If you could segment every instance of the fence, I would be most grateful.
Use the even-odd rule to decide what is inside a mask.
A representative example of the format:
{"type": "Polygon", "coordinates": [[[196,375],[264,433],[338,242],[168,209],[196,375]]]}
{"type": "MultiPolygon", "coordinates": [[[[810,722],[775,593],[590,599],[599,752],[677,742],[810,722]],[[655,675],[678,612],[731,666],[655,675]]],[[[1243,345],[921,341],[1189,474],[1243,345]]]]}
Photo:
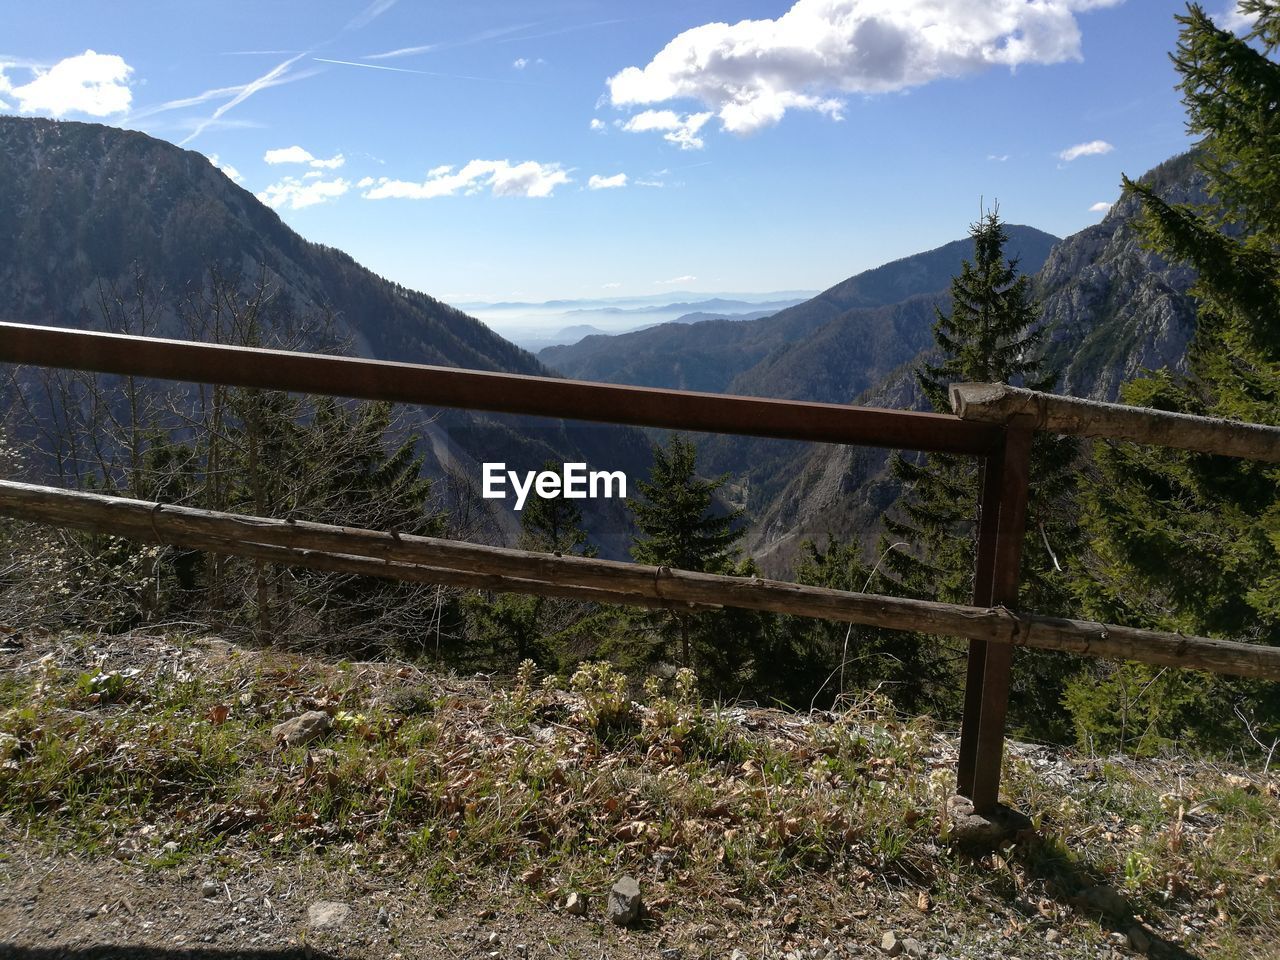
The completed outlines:
{"type": "Polygon", "coordinates": [[[729,577],[621,562],[534,553],[424,537],[209,511],[0,481],[0,513],[19,518],[288,564],[431,583],[567,597],[590,601],[697,610],[731,606],[958,637],[970,640],[956,788],[984,813],[997,806],[1013,647],[1026,646],[1280,680],[1280,648],[1016,612],[1031,444],[1036,429],[1134,440],[1280,462],[1280,428],[1236,424],[1037,394],[996,385],[959,385],[952,390],[959,416],[635,387],[0,323],[0,361],[116,374],[591,421],[977,456],[981,461],[974,604],[967,606],[849,592],[757,578],[729,577]]]}

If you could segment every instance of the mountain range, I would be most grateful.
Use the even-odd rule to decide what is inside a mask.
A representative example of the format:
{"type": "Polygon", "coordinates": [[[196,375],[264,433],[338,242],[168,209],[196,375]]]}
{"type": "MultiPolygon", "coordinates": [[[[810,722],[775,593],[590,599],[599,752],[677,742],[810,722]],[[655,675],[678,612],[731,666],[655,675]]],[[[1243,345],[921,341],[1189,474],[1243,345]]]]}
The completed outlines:
{"type": "MultiPolygon", "coordinates": [[[[148,280],[157,335],[184,336],[181,305],[204,290],[210,270],[270,283],[280,310],[328,313],[352,353],[384,359],[717,392],[911,408],[923,404],[911,373],[932,347],[932,322],[948,305],[948,284],[972,249],[967,238],[857,274],[808,299],[779,295],[771,302],[693,297],[491,306],[520,310],[535,307],[578,319],[579,342],[546,347],[535,357],[456,308],[379,277],[336,249],[308,242],[199,155],[137,133],[91,124],[0,116],[0,314],[5,320],[99,329],[106,324],[98,299],[105,285],[129,286],[139,268],[148,280]],[[600,314],[637,320],[654,309],[680,310],[672,321],[616,335],[592,334],[583,320],[600,314]]],[[[1135,225],[1136,203],[1122,199],[1101,222],[1062,240],[1029,226],[1011,225],[1008,250],[1031,276],[1043,310],[1046,357],[1060,373],[1060,390],[1077,395],[1114,400],[1122,383],[1146,367],[1180,366],[1195,323],[1188,270],[1170,266],[1142,247],[1135,225]]],[[[728,497],[746,507],[753,522],[748,546],[771,572],[783,572],[801,540],[829,533],[870,543],[896,491],[886,474],[884,451],[729,437],[699,438],[703,472],[731,475],[728,497]]],[[[535,469],[545,460],[578,460],[643,476],[647,469],[650,436],[641,431],[468,412],[419,410],[414,414],[433,471],[478,481],[480,460],[505,459],[514,469],[535,469]]],[[[1203,184],[1186,154],[1145,175],[1173,200],[1203,200],[1203,184]]],[[[627,524],[615,504],[589,520],[618,539],[605,555],[621,555],[627,524]]],[[[493,518],[498,539],[513,532],[508,513],[493,518]]]]}
{"type": "MultiPolygon", "coordinates": [[[[926,408],[912,374],[933,348],[932,326],[938,311],[949,308],[949,283],[973,248],[967,238],[857,274],[804,303],[752,322],[669,324],[617,336],[590,336],[573,345],[543,349],[538,357],[570,377],[647,385],[909,409],[926,408]]],[[[1031,277],[1046,331],[1042,348],[1049,366],[1059,372],[1057,390],[1073,395],[1114,401],[1122,384],[1145,369],[1181,367],[1194,326],[1195,311],[1188,290],[1194,278],[1187,268],[1170,265],[1143,247],[1136,226],[1138,201],[1125,197],[1100,222],[1062,240],[1028,226],[1009,225],[1007,251],[1031,277]]],[[[747,545],[769,573],[785,574],[801,542],[827,535],[871,544],[899,491],[886,473],[887,451],[831,445],[807,445],[715,435],[700,439],[701,465],[708,474],[728,474],[751,522],[747,545]]],[[[1142,177],[1174,202],[1203,202],[1205,185],[1189,153],[1160,165],[1142,177]]]]}

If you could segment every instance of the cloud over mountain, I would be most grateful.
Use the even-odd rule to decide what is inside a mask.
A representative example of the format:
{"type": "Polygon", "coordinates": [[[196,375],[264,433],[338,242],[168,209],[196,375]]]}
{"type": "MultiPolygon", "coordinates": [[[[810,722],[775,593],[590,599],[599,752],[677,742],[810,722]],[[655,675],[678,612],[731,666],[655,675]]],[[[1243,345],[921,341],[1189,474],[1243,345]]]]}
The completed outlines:
{"type": "Polygon", "coordinates": [[[132,101],[132,93],[127,83],[134,69],[118,55],[99,54],[90,49],[81,54],[63,59],[49,68],[26,66],[35,75],[29,82],[15,86],[3,71],[13,66],[0,62],[0,93],[17,100],[19,112],[46,114],[55,118],[75,113],[96,117],[104,117],[127,112],[132,101]]]}
{"type": "Polygon", "coordinates": [[[609,100],[616,107],[634,107],[692,98],[717,114],[725,130],[745,135],[779,121],[791,109],[819,111],[840,119],[843,106],[839,94],[869,94],[896,91],[997,66],[1056,63],[1081,59],[1081,38],[1076,13],[1115,4],[1120,0],[992,0],[980,4],[966,0],[799,0],[779,18],[702,25],[680,33],[644,67],[629,66],[607,80],[609,100]]]}
{"type": "Polygon", "coordinates": [[[429,171],[426,180],[421,182],[380,178],[362,195],[368,199],[430,199],[457,194],[472,195],[488,187],[494,196],[550,197],[556,186],[569,183],[571,179],[558,163],[541,163],[530,161],[513,164],[507,160],[476,160],[469,162],[455,173],[452,166],[440,166],[429,171]]]}

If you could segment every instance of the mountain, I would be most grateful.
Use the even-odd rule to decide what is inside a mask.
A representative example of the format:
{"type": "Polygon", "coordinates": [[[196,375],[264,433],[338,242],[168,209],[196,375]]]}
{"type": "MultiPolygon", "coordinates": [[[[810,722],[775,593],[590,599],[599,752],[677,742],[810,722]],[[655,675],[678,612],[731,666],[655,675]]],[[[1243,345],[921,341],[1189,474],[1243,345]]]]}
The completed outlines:
{"type": "MultiPolygon", "coordinates": [[[[755,320],[775,314],[781,308],[771,308],[738,313],[734,313],[699,311],[683,314],[670,322],[684,324],[688,324],[717,319],[730,319],[738,321],[755,320]]],[[[793,305],[789,302],[787,306],[793,305]]]]}
{"type": "MultiPolygon", "coordinates": [[[[136,268],[144,272],[155,319],[152,334],[183,338],[182,303],[202,295],[211,268],[249,283],[261,276],[275,290],[274,307],[298,314],[331,313],[337,333],[357,356],[535,375],[551,373],[536,358],[496,335],[479,321],[431,297],[380,278],[338,250],[304,240],[247,191],[235,185],[202,155],[135,132],[94,124],[0,116],[0,316],[11,321],[99,329],[105,324],[98,300],[104,285],[131,289],[136,268]]],[[[533,469],[547,458],[580,460],[630,471],[646,469],[648,450],[640,432],[535,419],[419,409],[414,412],[438,471],[448,467],[479,484],[478,460],[506,459],[513,468],[533,469]]]]}
{"type": "MultiPolygon", "coordinates": [[[[1123,198],[1102,221],[1056,243],[1033,279],[1033,290],[1040,301],[1046,334],[1042,349],[1051,366],[1059,371],[1058,392],[1101,400],[1116,400],[1120,385],[1147,369],[1183,369],[1186,349],[1195,329],[1195,306],[1188,292],[1195,275],[1187,267],[1172,265],[1144,248],[1135,223],[1141,211],[1135,198],[1123,198]]],[[[871,545],[879,532],[881,518],[900,490],[886,472],[887,452],[865,448],[814,444],[804,456],[794,458],[783,482],[752,498],[754,521],[749,545],[768,573],[786,572],[804,539],[822,539],[826,534],[871,545]]],[[[1194,168],[1194,154],[1183,154],[1149,171],[1142,179],[1155,185],[1161,195],[1175,202],[1204,203],[1207,199],[1204,177],[1194,168]]],[[[865,405],[903,409],[927,409],[912,372],[928,353],[924,352],[879,380],[855,400],[865,405]]],[[[787,390],[791,380],[776,376],[763,384],[770,389],[787,390]]],[[[771,464],[763,460],[762,472],[767,481],[771,464]]]]}
{"type": "MultiPolygon", "coordinates": [[[[1187,293],[1195,277],[1190,267],[1170,264],[1144,247],[1135,225],[1141,209],[1136,197],[1122,198],[1100,223],[1082,230],[1055,246],[1035,279],[1035,296],[1041,301],[1046,332],[1045,352],[1052,366],[1060,371],[1059,391],[1071,395],[1106,400],[1117,400],[1120,385],[1146,369],[1181,368],[1195,325],[1195,305],[1187,293]]],[[[1173,203],[1207,203],[1206,179],[1195,167],[1195,153],[1185,153],[1158,166],[1142,177],[1173,203]]]]}
{"type": "MultiPolygon", "coordinates": [[[[545,348],[538,357],[549,366],[572,378],[721,392],[734,390],[735,379],[774,354],[800,343],[822,327],[854,311],[873,311],[921,294],[937,294],[944,291],[965,257],[971,255],[971,243],[967,238],[857,274],[808,300],[767,317],[749,321],[715,320],[691,324],[668,323],[611,337],[587,337],[573,345],[545,348]]],[[[1027,271],[1038,269],[1056,238],[1030,227],[1012,225],[1009,249],[1019,255],[1027,271]]],[[[875,326],[867,314],[850,322],[864,328],[875,326]]],[[[906,348],[891,367],[915,354],[913,349],[906,348]]]]}

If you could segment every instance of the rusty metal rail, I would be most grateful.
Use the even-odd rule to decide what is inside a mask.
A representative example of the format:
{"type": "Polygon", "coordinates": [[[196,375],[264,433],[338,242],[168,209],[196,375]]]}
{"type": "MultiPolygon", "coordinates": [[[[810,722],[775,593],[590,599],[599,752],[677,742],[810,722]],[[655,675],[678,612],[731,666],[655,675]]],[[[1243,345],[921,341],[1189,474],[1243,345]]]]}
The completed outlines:
{"type": "Polygon", "coordinates": [[[345,397],[629,425],[984,456],[998,448],[1004,431],[999,425],[971,423],[949,415],[639,387],[296,352],[170,340],[0,322],[0,361],[134,376],[345,397]]]}

